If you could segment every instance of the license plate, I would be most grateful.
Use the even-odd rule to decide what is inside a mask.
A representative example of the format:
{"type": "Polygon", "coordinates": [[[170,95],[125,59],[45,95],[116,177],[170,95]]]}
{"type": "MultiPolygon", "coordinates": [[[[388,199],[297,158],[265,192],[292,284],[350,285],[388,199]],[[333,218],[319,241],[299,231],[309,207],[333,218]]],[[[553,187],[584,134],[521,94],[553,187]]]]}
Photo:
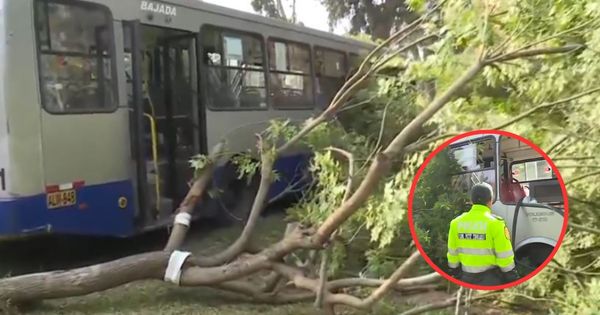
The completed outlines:
{"type": "Polygon", "coordinates": [[[64,190],[66,191],[61,191],[47,194],[47,205],[48,209],[54,209],[71,206],[76,204],[77,200],[76,195],[76,190],[64,190]]]}

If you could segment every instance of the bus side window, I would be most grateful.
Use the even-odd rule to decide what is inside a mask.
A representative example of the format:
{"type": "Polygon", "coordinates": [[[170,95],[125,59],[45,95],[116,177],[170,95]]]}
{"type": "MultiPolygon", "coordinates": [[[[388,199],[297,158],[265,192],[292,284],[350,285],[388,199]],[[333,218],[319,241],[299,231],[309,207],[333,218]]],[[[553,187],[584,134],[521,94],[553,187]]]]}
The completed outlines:
{"type": "Polygon", "coordinates": [[[259,36],[245,33],[219,29],[208,25],[202,31],[203,61],[207,68],[207,73],[204,74],[207,82],[207,103],[210,108],[223,110],[231,109],[267,108],[266,97],[265,72],[263,64],[264,54],[261,40],[259,36]]]}
{"type": "Polygon", "coordinates": [[[268,43],[270,75],[270,88],[269,95],[271,103],[276,107],[280,109],[309,108],[313,107],[313,84],[311,66],[311,55],[310,46],[303,44],[271,39],[268,43]]]}
{"type": "Polygon", "coordinates": [[[324,108],[331,102],[333,98],[344,83],[347,72],[346,58],[345,53],[323,48],[315,48],[315,64],[317,81],[317,103],[319,107],[324,108]]]}
{"type": "Polygon", "coordinates": [[[48,112],[57,113],[109,112],[116,109],[116,88],[112,73],[114,68],[112,45],[113,37],[112,24],[113,20],[109,10],[102,6],[86,3],[68,3],[37,0],[35,4],[37,39],[39,50],[40,80],[43,106],[48,112]]]}
{"type": "MultiPolygon", "coordinates": [[[[451,148],[450,153],[451,155],[459,165],[462,171],[453,175],[453,184],[456,189],[463,192],[468,193],[473,185],[478,183],[485,182],[491,185],[496,192],[496,170],[495,143],[494,139],[484,139],[473,143],[469,143],[451,148]]],[[[494,201],[498,197],[494,195],[494,201]]]]}

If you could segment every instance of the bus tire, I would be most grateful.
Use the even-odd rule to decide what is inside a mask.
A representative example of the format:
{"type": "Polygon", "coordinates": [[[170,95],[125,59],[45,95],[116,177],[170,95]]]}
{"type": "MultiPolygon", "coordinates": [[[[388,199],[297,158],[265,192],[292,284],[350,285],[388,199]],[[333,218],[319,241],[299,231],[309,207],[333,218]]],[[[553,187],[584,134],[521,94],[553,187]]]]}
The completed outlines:
{"type": "Polygon", "coordinates": [[[222,182],[225,184],[218,189],[216,196],[217,221],[227,224],[245,224],[250,213],[250,211],[260,183],[260,175],[256,174],[249,179],[246,177],[240,178],[235,164],[228,162],[224,167],[222,182]]]}

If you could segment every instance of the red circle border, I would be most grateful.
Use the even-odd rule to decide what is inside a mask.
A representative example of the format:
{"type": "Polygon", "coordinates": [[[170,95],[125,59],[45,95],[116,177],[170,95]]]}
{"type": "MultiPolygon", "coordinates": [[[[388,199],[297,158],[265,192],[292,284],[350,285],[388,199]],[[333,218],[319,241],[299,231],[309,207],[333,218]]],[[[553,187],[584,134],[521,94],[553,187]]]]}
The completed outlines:
{"type": "Polygon", "coordinates": [[[567,190],[562,177],[556,166],[547,154],[532,142],[518,135],[502,130],[487,130],[481,129],[463,133],[446,141],[432,152],[428,156],[424,161],[418,170],[413,180],[410,190],[408,201],[408,219],[410,232],[415,245],[423,258],[436,272],[449,281],[461,286],[478,290],[500,290],[510,288],[518,285],[530,279],[536,275],[549,264],[559,249],[562,243],[567,230],[569,210],[567,190]],[[498,135],[516,139],[528,145],[543,157],[549,164],[556,175],[561,188],[564,202],[564,214],[562,230],[556,245],[551,253],[543,263],[533,271],[524,277],[512,282],[496,286],[484,286],[467,283],[454,278],[447,274],[431,260],[424,250],[418,239],[414,226],[413,213],[413,202],[415,190],[419,180],[425,168],[435,156],[454,142],[467,137],[477,135],[488,135],[490,134],[498,135]]]}

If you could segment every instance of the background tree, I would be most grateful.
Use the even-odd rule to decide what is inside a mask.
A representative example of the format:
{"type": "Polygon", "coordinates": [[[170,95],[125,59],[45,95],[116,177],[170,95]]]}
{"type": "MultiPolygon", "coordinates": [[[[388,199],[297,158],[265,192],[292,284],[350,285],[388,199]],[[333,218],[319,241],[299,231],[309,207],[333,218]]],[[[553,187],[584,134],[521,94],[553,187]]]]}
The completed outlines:
{"type": "Polygon", "coordinates": [[[251,4],[253,8],[256,12],[268,17],[283,20],[292,23],[297,23],[296,0],[252,0],[251,4]],[[289,14],[286,12],[286,8],[284,2],[286,3],[291,11],[289,14]]]}
{"type": "Polygon", "coordinates": [[[374,39],[384,39],[390,36],[392,31],[404,23],[411,23],[418,15],[412,11],[404,0],[350,0],[346,1],[332,0],[321,0],[321,3],[328,9],[330,24],[332,27],[344,19],[349,19],[351,27],[350,33],[355,34],[363,32],[370,35],[374,39]]]}
{"type": "Polygon", "coordinates": [[[448,228],[450,221],[462,213],[468,210],[468,196],[455,188],[452,182],[452,175],[462,170],[456,161],[450,155],[449,149],[445,149],[437,154],[430,162],[424,170],[416,187],[413,202],[413,215],[416,231],[423,249],[436,265],[447,272],[447,260],[446,256],[447,250],[448,228]]]}

